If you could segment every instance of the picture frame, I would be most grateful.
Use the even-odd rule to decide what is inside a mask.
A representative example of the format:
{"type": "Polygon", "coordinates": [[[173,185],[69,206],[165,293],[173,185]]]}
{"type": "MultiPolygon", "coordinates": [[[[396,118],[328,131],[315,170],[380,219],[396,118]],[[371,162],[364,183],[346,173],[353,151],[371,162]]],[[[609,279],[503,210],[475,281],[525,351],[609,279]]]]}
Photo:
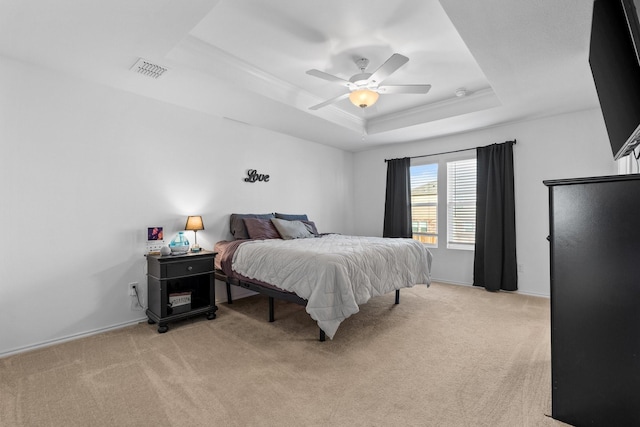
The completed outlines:
{"type": "Polygon", "coordinates": [[[146,254],[160,254],[161,247],[165,246],[164,239],[164,227],[160,226],[156,226],[147,228],[146,254]]]}
{"type": "Polygon", "coordinates": [[[164,234],[163,227],[148,227],[147,230],[147,241],[150,242],[163,242],[164,240],[164,234]]]}

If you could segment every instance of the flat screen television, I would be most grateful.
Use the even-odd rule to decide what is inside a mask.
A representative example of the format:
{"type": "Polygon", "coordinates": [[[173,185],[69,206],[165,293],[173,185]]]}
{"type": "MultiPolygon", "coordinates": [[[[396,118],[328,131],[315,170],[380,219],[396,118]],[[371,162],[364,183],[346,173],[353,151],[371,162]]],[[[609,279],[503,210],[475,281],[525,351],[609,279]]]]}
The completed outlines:
{"type": "Polygon", "coordinates": [[[629,154],[640,144],[640,27],[638,13],[633,0],[595,0],[594,4],[590,45],[589,61],[614,158],[616,160],[629,154]]]}

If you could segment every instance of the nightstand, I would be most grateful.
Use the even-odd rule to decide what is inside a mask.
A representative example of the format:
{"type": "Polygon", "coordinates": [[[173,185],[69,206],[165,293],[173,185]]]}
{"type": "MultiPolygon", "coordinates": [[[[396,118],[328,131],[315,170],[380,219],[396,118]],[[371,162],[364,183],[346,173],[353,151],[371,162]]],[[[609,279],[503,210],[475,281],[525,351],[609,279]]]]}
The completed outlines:
{"type": "Polygon", "coordinates": [[[149,324],[158,323],[158,333],[165,333],[168,329],[167,323],[199,315],[206,314],[209,320],[215,319],[217,308],[215,298],[214,259],[217,253],[210,251],[201,251],[196,253],[189,253],[182,255],[170,255],[166,256],[154,255],[147,255],[148,301],[148,308],[146,312],[149,324]]]}

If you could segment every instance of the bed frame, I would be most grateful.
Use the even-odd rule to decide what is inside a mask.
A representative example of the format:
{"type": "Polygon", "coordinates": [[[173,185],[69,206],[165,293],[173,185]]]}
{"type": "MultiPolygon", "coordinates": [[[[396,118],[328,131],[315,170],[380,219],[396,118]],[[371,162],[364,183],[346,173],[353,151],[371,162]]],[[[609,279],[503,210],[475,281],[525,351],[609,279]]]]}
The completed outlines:
{"type": "MultiPolygon", "coordinates": [[[[269,308],[269,322],[275,322],[274,307],[274,300],[275,298],[305,306],[308,302],[294,293],[269,287],[256,283],[226,276],[221,270],[215,269],[215,278],[226,283],[227,300],[228,304],[233,304],[231,293],[231,285],[239,286],[264,295],[268,296],[269,308]]],[[[319,328],[319,341],[324,342],[326,338],[325,332],[319,328]]],[[[395,292],[395,304],[399,304],[400,291],[398,288],[395,292]]]]}

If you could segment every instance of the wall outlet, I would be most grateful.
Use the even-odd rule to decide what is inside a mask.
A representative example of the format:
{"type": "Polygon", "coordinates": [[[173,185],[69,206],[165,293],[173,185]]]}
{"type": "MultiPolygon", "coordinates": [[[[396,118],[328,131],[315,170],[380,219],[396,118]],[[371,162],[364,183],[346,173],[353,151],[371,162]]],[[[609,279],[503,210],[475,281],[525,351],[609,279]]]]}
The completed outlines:
{"type": "Polygon", "coordinates": [[[136,289],[138,289],[138,282],[131,282],[133,283],[129,283],[128,288],[130,297],[131,296],[136,296],[136,289]]]}
{"type": "Polygon", "coordinates": [[[133,282],[128,284],[129,295],[131,296],[130,306],[131,310],[140,311],[145,309],[144,304],[145,304],[144,299],[143,291],[140,287],[138,282],[133,282]]]}

